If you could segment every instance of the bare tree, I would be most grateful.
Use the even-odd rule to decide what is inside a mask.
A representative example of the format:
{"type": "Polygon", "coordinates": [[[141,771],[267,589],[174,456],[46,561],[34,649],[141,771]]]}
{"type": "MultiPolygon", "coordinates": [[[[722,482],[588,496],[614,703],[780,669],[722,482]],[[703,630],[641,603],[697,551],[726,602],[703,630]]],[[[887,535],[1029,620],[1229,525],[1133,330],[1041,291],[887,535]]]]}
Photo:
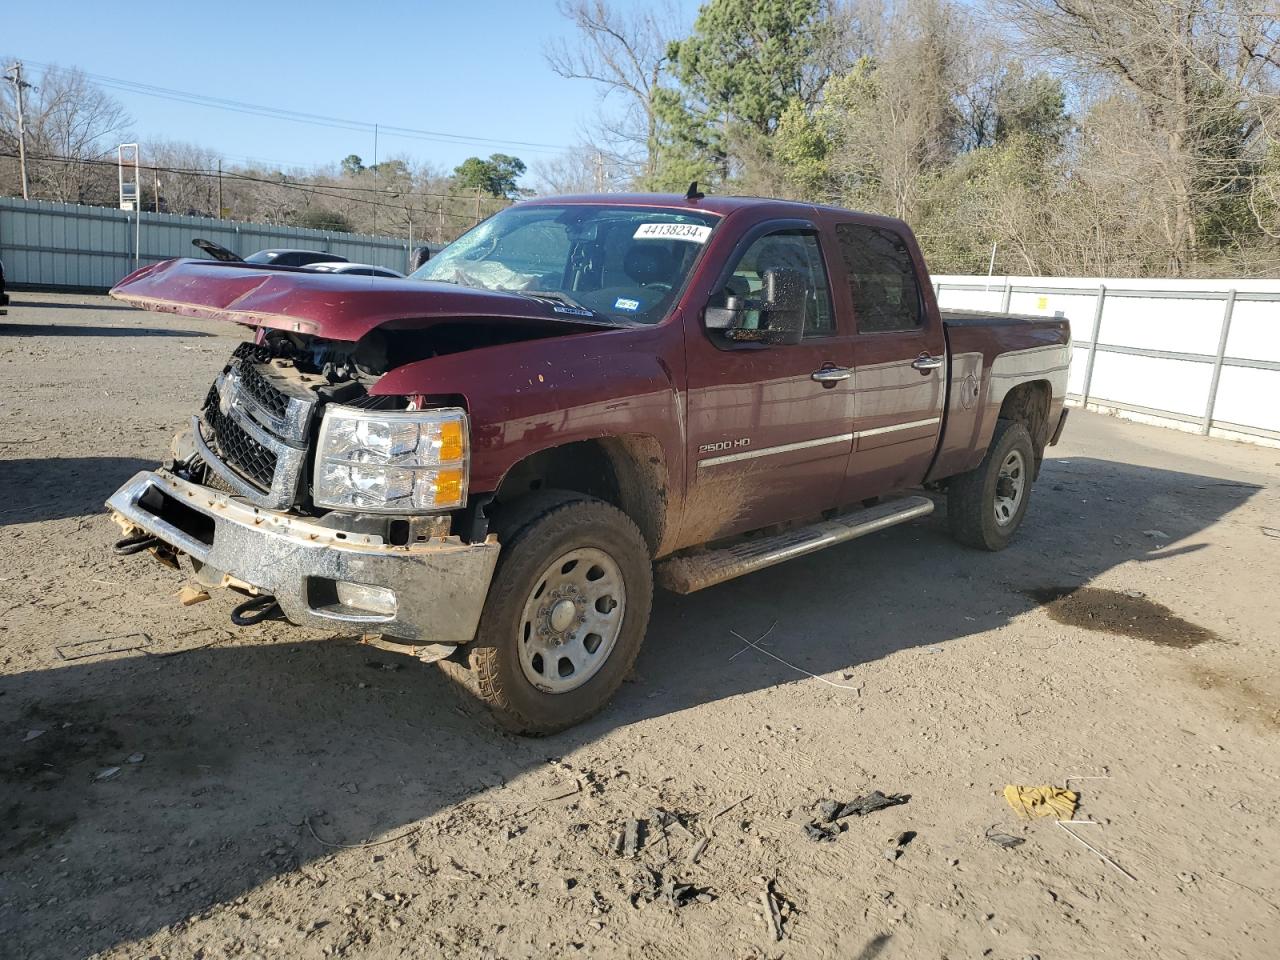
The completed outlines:
{"type": "MultiPolygon", "coordinates": [[[[132,121],[120,103],[87,80],[80,70],[48,67],[25,96],[25,124],[32,185],[35,195],[64,202],[106,201],[114,187],[111,172],[95,162],[108,158],[132,121]]],[[[0,85],[0,142],[16,142],[16,105],[10,84],[0,85]]]]}
{"type": "Polygon", "coordinates": [[[668,61],[668,46],[677,37],[676,16],[667,1],[628,14],[616,9],[606,0],[559,0],[560,13],[575,25],[580,36],[575,47],[562,40],[548,44],[544,52],[551,69],[564,78],[589,80],[600,86],[602,104],[611,98],[623,100],[620,114],[613,118],[602,116],[599,121],[599,139],[610,146],[611,162],[633,164],[638,180],[653,178],[658,150],[658,117],[654,105],[668,61]]]}
{"type": "Polygon", "coordinates": [[[1280,9],[1270,0],[1003,0],[1001,6],[1043,51],[1108,77],[1137,104],[1140,127],[1128,140],[1147,139],[1156,149],[1156,175],[1169,200],[1164,234],[1168,244],[1168,269],[1176,274],[1184,271],[1195,257],[1204,220],[1225,197],[1246,190],[1248,158],[1259,150],[1269,118],[1276,118],[1280,75],[1280,9]]]}

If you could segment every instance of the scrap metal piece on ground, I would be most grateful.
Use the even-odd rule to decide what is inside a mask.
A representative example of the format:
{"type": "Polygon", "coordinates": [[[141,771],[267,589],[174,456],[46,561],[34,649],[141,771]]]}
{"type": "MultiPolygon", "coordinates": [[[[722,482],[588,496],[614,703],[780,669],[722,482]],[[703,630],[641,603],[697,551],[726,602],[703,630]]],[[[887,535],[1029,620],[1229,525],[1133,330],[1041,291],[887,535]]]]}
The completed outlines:
{"type": "Polygon", "coordinates": [[[991,825],[984,833],[984,837],[1004,849],[1011,849],[1025,842],[1025,838],[1015,836],[1001,832],[997,830],[997,825],[991,825]]]}
{"type": "Polygon", "coordinates": [[[635,818],[631,818],[626,821],[623,834],[622,855],[628,858],[633,858],[637,855],[642,844],[642,826],[641,821],[635,818]]]}
{"type": "Polygon", "coordinates": [[[1004,790],[1004,797],[1021,819],[1031,819],[1036,817],[1051,816],[1058,820],[1069,820],[1074,813],[1079,796],[1076,792],[1052,785],[1036,786],[1007,785],[1004,790]]]}
{"type": "Polygon", "coordinates": [[[772,882],[765,877],[763,890],[760,897],[764,910],[765,920],[770,933],[775,942],[780,942],[783,938],[784,934],[780,909],[774,892],[772,888],[772,882]]]}
{"type": "Polygon", "coordinates": [[[135,632],[130,634],[116,635],[76,642],[55,647],[60,657],[64,660],[70,661],[141,649],[151,645],[153,641],[147,633],[135,632]]]}

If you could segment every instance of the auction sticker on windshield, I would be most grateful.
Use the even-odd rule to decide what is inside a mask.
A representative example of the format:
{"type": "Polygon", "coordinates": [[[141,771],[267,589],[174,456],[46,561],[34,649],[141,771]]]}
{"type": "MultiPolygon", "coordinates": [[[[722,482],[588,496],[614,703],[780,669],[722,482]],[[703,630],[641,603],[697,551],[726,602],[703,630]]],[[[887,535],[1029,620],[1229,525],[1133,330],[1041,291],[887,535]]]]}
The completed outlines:
{"type": "Polygon", "coordinates": [[[697,224],[659,223],[647,223],[639,226],[632,239],[671,239],[688,241],[701,244],[706,242],[712,230],[711,226],[697,224]]]}

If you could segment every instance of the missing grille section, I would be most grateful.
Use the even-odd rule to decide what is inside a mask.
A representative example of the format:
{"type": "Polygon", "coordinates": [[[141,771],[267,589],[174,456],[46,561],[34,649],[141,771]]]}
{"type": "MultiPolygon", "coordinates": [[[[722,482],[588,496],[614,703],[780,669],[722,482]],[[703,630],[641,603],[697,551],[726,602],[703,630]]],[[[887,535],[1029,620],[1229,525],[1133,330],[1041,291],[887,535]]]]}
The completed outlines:
{"type": "Polygon", "coordinates": [[[151,514],[207,546],[212,546],[214,541],[215,525],[213,519],[195,510],[186,504],[172,497],[157,487],[152,487],[139,499],[139,505],[151,514]]]}

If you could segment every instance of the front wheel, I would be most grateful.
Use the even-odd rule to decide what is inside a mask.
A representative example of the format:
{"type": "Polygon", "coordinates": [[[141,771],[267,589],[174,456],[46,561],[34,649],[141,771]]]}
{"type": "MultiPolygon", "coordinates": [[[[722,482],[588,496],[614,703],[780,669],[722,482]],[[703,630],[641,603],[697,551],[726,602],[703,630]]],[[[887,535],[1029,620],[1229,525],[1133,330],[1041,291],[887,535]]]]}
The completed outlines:
{"type": "Polygon", "coordinates": [[[484,703],[502,726],[519,733],[541,735],[556,732],[587,719],[605,706],[633,666],[647,628],[653,591],[651,562],[646,543],[632,520],[605,502],[572,494],[543,495],[528,507],[515,503],[508,523],[498,523],[502,551],[474,642],[460,649],[459,659],[440,662],[446,673],[484,703]]]}
{"type": "Polygon", "coordinates": [[[947,490],[948,521],[953,537],[967,545],[992,551],[1005,549],[1023,520],[1028,505],[1034,472],[1035,456],[1032,440],[1024,425],[1016,421],[1001,419],[997,423],[988,452],[976,469],[952,478],[947,490]]]}

